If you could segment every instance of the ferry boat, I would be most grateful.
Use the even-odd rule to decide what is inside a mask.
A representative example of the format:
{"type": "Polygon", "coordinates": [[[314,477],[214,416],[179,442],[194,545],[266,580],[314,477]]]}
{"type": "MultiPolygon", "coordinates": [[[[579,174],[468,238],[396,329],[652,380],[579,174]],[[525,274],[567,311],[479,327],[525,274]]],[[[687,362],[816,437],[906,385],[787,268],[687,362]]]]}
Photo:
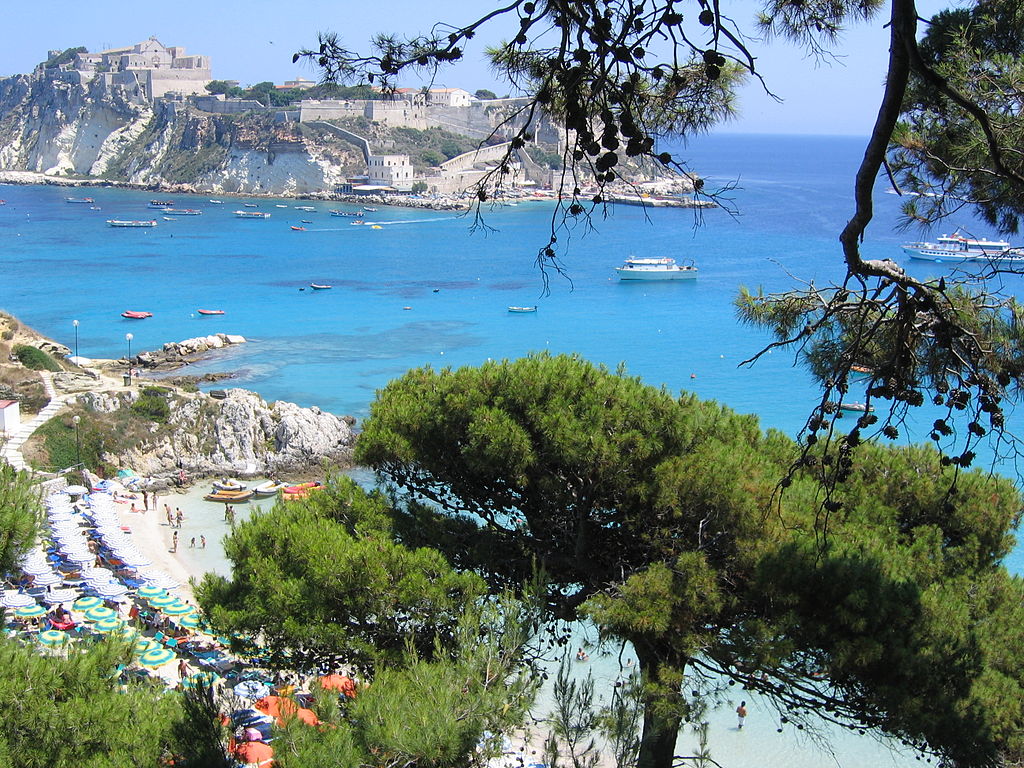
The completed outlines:
{"type": "Polygon", "coordinates": [[[89,197],[83,198],[66,197],[65,200],[66,203],[80,204],[92,204],[95,202],[94,198],[89,197]]]}
{"type": "Polygon", "coordinates": [[[157,226],[157,220],[107,220],[107,224],[112,227],[119,228],[145,228],[157,226]]]}
{"type": "Polygon", "coordinates": [[[267,219],[272,215],[269,213],[254,211],[247,211],[237,210],[233,212],[235,216],[239,218],[256,219],[267,219]]]}
{"type": "Polygon", "coordinates": [[[148,206],[148,207],[153,208],[166,208],[173,207],[175,201],[171,200],[150,200],[148,206]]]}
{"type": "Polygon", "coordinates": [[[198,209],[184,209],[166,208],[162,208],[162,213],[166,215],[175,215],[179,216],[190,215],[201,215],[202,211],[198,209]]]}
{"type": "Polygon", "coordinates": [[[968,238],[956,231],[952,234],[939,236],[936,242],[921,242],[905,244],[901,247],[912,259],[932,261],[983,261],[997,258],[1011,250],[1010,243],[1006,241],[968,238]]]}
{"type": "Polygon", "coordinates": [[[664,280],[692,279],[697,277],[698,269],[691,264],[679,265],[673,258],[641,258],[631,257],[626,259],[622,266],[615,268],[620,280],[645,280],[649,281],[664,280]]]}

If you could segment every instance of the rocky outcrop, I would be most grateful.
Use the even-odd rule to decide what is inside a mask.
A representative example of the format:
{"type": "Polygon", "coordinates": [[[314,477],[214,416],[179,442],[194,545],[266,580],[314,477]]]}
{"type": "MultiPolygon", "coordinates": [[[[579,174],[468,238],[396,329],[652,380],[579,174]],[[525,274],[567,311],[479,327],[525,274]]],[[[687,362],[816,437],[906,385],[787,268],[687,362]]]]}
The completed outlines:
{"type": "Polygon", "coordinates": [[[220,333],[201,337],[196,337],[176,342],[169,342],[164,344],[161,350],[143,352],[131,360],[132,364],[151,369],[167,370],[176,368],[187,363],[198,356],[211,351],[221,349],[228,346],[246,343],[246,339],[239,335],[220,333]]]}
{"type": "Polygon", "coordinates": [[[62,78],[68,73],[39,70],[32,74],[0,79],[0,171],[41,173],[54,178],[73,176],[79,180],[99,179],[141,187],[216,194],[314,196],[330,192],[346,179],[346,169],[362,164],[360,149],[326,132],[293,123],[276,123],[272,115],[253,113],[230,115],[204,113],[180,103],[148,103],[137,87],[113,84],[101,74],[79,83],[62,78]]]}
{"type": "MultiPolygon", "coordinates": [[[[305,408],[286,402],[267,403],[255,393],[240,389],[228,389],[221,400],[202,393],[170,393],[170,423],[154,428],[151,436],[120,456],[105,456],[105,460],[131,468],[140,475],[175,480],[182,469],[191,477],[226,475],[245,477],[254,476],[307,475],[318,472],[325,462],[335,466],[350,466],[354,436],[351,419],[342,418],[315,408],[305,408]]],[[[141,396],[139,392],[130,390],[115,392],[88,392],[78,396],[77,401],[88,410],[105,413],[128,407],[141,396]]]]}

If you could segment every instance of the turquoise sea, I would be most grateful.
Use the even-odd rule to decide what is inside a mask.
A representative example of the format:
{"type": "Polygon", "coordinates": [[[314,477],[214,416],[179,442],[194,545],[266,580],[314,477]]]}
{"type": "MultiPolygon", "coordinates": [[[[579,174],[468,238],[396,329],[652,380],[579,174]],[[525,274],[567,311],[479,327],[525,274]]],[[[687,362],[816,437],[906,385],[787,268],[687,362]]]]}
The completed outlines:
{"type": "MultiPolygon", "coordinates": [[[[864,140],[855,138],[720,135],[699,139],[678,152],[713,183],[737,182],[734,217],[721,210],[694,211],[618,207],[560,236],[568,279],[552,273],[547,294],[533,260],[551,225],[551,203],[524,203],[487,212],[485,228],[471,233],[472,219],[447,213],[382,207],[365,218],[381,227],[351,226],[352,218],[328,216],[334,204],[222,197],[219,206],[204,196],[174,196],[176,207],[200,208],[204,214],[165,221],[146,202],[163,194],[103,189],[85,190],[40,186],[0,186],[0,266],[4,274],[0,307],[87,357],[113,357],[131,353],[211,332],[239,333],[250,341],[191,367],[190,372],[235,371],[231,384],[257,390],[268,400],[282,399],[365,418],[375,390],[414,365],[459,366],[541,350],[576,352],[673,390],[686,389],[760,417],[763,425],[796,435],[808,413],[815,389],[787,352],[776,352],[747,367],[740,364],[763,346],[767,338],[735,321],[732,303],[740,284],[780,291],[803,279],[821,285],[841,276],[838,234],[852,212],[851,189],[864,140]],[[647,285],[618,282],[613,269],[629,254],[693,259],[701,271],[695,282],[647,285]],[[106,219],[159,219],[155,229],[112,229],[106,219]],[[231,215],[247,201],[272,214],[269,220],[242,220],[231,215]],[[152,311],[154,317],[137,322],[119,317],[126,309],[152,311]],[[63,199],[91,195],[99,211],[63,199]],[[509,314],[507,305],[535,305],[534,314],[509,314]],[[224,316],[201,317],[199,308],[225,310],[224,316]],[[311,291],[310,282],[332,284],[332,291],[311,291]],[[316,212],[297,211],[295,205],[315,205],[316,212]]],[[[828,755],[775,731],[773,715],[755,703],[744,731],[736,732],[730,713],[714,720],[713,755],[730,768],[784,764],[798,768],[834,763],[828,755]]],[[[898,244],[930,233],[896,231],[898,199],[880,181],[876,215],[863,250],[868,258],[893,258],[921,277],[949,268],[905,259],[898,244]]],[[[842,767],[909,763],[912,757],[892,758],[870,738],[830,733],[842,767]]],[[[978,234],[995,234],[963,214],[940,231],[961,226],[978,234]]],[[[1024,551],[1018,547],[1009,565],[1024,573],[1024,551]]],[[[1019,292],[1020,277],[1005,276],[1003,290],[1019,292]]]]}

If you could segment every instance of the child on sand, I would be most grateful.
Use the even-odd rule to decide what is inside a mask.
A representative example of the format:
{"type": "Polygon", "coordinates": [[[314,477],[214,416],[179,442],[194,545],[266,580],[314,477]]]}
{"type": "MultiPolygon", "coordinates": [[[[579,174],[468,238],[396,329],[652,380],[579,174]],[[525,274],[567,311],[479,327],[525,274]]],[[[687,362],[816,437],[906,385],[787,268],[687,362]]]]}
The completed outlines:
{"type": "Polygon", "coordinates": [[[745,706],[745,701],[741,701],[740,705],[737,707],[736,712],[738,719],[738,724],[737,729],[742,730],[744,723],[745,718],[747,715],[747,710],[745,706]]]}
{"type": "Polygon", "coordinates": [[[178,532],[179,531],[175,530],[172,537],[172,552],[176,552],[178,545],[178,532]]]}
{"type": "Polygon", "coordinates": [[[201,544],[201,548],[204,549],[206,548],[206,540],[205,535],[201,535],[200,538],[201,544]]]}

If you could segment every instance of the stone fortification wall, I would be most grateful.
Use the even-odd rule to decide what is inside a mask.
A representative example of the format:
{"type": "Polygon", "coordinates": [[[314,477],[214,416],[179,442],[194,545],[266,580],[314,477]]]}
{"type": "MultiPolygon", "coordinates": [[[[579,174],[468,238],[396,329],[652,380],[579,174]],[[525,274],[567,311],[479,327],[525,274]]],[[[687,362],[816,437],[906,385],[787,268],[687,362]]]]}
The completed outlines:
{"type": "Polygon", "coordinates": [[[240,114],[250,112],[260,112],[277,111],[277,108],[267,107],[258,101],[249,99],[219,98],[213,95],[195,95],[189,100],[197,109],[213,114],[240,114]]]}

